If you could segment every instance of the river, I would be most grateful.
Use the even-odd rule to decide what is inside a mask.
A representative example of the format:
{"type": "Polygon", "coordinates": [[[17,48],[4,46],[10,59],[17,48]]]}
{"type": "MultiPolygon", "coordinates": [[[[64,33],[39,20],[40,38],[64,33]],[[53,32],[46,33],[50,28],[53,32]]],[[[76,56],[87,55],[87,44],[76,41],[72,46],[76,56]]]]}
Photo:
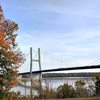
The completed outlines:
{"type": "MultiPolygon", "coordinates": [[[[93,84],[93,78],[91,77],[57,77],[55,78],[43,78],[42,81],[42,86],[45,87],[46,85],[46,83],[49,87],[50,88],[57,89],[57,87],[60,87],[58,86],[65,84],[63,83],[68,83],[68,84],[73,86],[74,87],[75,86],[75,82],[78,80],[85,80],[83,81],[87,84],[85,85],[93,84]]],[[[19,86],[15,87],[10,91],[18,92],[19,90],[21,94],[24,95],[25,95],[25,87],[19,86]]],[[[26,89],[26,95],[30,95],[30,89],[28,86],[26,89]]],[[[33,91],[35,96],[36,95],[38,94],[38,91],[36,90],[33,91]]],[[[28,83],[25,85],[30,86],[30,82],[26,82],[28,83]]]]}

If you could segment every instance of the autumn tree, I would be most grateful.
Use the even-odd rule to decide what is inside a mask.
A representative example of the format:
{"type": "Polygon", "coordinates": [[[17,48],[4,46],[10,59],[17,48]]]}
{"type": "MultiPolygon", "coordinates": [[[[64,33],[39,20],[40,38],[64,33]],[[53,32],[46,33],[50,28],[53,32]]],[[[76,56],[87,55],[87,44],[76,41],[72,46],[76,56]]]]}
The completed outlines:
{"type": "Polygon", "coordinates": [[[16,86],[18,82],[17,81],[18,69],[20,66],[24,61],[24,57],[21,51],[19,51],[21,50],[16,48],[18,48],[17,45],[16,41],[15,41],[17,34],[13,33],[18,30],[18,24],[15,23],[15,22],[8,20],[4,18],[3,13],[1,6],[0,7],[0,94],[3,93],[7,93],[12,87],[16,86]]]}

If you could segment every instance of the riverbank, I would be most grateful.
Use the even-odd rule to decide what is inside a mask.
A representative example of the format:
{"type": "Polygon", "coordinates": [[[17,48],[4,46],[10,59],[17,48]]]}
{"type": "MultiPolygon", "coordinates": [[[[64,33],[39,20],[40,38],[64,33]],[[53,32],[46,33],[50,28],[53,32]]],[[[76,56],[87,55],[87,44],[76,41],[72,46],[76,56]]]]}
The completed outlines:
{"type": "Polygon", "coordinates": [[[60,99],[56,98],[58,99],[35,99],[38,100],[100,100],[100,97],[92,97],[90,98],[72,98],[60,99]]]}

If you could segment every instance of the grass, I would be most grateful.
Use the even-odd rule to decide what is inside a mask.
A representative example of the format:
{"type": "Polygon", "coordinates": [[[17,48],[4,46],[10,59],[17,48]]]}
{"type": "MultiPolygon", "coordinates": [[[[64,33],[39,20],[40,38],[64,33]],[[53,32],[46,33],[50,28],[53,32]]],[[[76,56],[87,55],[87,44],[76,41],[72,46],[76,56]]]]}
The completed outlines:
{"type": "Polygon", "coordinates": [[[56,98],[58,99],[35,99],[38,100],[100,100],[100,97],[91,97],[89,98],[72,98],[60,99],[56,98]]]}

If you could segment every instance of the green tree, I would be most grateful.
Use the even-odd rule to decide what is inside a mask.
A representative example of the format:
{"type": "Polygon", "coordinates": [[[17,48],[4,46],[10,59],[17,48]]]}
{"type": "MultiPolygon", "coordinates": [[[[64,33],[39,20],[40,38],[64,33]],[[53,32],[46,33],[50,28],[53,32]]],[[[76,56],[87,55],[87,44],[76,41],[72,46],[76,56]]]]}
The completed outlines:
{"type": "Polygon", "coordinates": [[[79,87],[84,87],[86,83],[82,80],[77,80],[75,83],[76,86],[79,87]]]}
{"type": "Polygon", "coordinates": [[[15,40],[17,35],[14,33],[18,28],[18,24],[15,23],[15,22],[8,20],[4,18],[3,13],[1,6],[0,7],[0,94],[2,94],[2,95],[7,93],[10,89],[18,84],[17,80],[18,70],[18,69],[20,66],[24,61],[24,56],[20,50],[21,49],[17,49],[17,44],[15,40]]]}
{"type": "Polygon", "coordinates": [[[86,87],[85,86],[86,82],[85,84],[84,80],[78,80],[75,82],[76,90],[76,97],[84,97],[88,96],[88,91],[86,87]]]}
{"type": "Polygon", "coordinates": [[[75,93],[74,89],[70,84],[69,86],[66,82],[65,84],[61,85],[57,88],[57,97],[62,98],[68,98],[75,97],[75,93]]]}

